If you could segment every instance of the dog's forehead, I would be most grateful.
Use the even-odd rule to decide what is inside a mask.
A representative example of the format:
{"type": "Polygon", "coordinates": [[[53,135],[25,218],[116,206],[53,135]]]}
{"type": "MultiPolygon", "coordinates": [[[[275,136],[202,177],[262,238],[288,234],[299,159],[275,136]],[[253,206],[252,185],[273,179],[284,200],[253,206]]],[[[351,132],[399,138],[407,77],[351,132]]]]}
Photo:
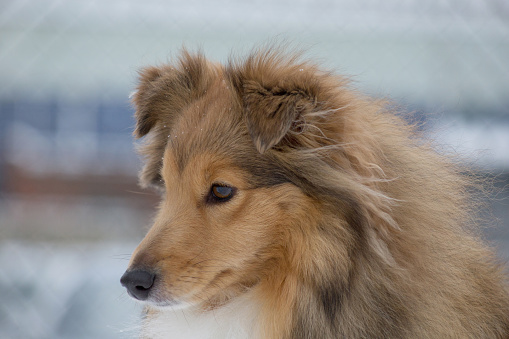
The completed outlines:
{"type": "Polygon", "coordinates": [[[187,166],[196,166],[192,160],[198,158],[203,159],[209,157],[209,161],[198,161],[199,166],[215,166],[219,163],[228,164],[242,169],[249,174],[250,187],[263,187],[281,184],[289,181],[283,170],[267,156],[259,153],[254,144],[248,129],[242,106],[234,94],[224,82],[220,80],[211,86],[205,95],[189,104],[175,122],[168,138],[165,157],[172,159],[165,159],[163,166],[168,166],[167,161],[171,161],[172,172],[183,173],[187,166]]]}
{"type": "Polygon", "coordinates": [[[232,95],[220,86],[212,89],[202,97],[196,100],[186,107],[175,123],[168,138],[167,150],[171,152],[178,170],[182,171],[193,157],[203,154],[222,154],[226,157],[233,157],[238,148],[253,148],[248,132],[242,117],[242,113],[233,100],[232,95]]]}

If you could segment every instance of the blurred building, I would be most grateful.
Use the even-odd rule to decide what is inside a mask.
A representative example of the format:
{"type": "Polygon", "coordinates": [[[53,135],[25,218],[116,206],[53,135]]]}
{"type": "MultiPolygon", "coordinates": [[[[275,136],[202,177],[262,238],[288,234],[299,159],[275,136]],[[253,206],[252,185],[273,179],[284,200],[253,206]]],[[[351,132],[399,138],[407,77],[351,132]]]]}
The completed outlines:
{"type": "Polygon", "coordinates": [[[217,5],[205,2],[176,3],[152,0],[143,2],[111,0],[98,2],[40,0],[36,1],[5,1],[1,4],[0,31],[2,38],[0,55],[0,139],[0,187],[3,191],[30,193],[40,192],[102,194],[132,183],[140,164],[133,151],[131,133],[134,123],[128,97],[136,82],[136,70],[141,66],[166,62],[184,44],[193,49],[202,46],[206,54],[221,61],[226,60],[231,51],[242,54],[254,45],[272,38],[292,41],[296,45],[309,49],[309,56],[323,61],[324,67],[333,68],[352,77],[354,85],[373,95],[388,96],[411,110],[436,113],[434,120],[444,118],[455,133],[446,132],[444,141],[455,146],[470,146],[465,151],[489,149],[486,164],[492,167],[509,166],[509,138],[500,126],[509,124],[509,24],[509,5],[504,0],[446,2],[386,1],[382,3],[350,0],[339,3],[322,0],[317,2],[281,0],[277,2],[261,1],[255,6],[247,1],[217,5]]]}

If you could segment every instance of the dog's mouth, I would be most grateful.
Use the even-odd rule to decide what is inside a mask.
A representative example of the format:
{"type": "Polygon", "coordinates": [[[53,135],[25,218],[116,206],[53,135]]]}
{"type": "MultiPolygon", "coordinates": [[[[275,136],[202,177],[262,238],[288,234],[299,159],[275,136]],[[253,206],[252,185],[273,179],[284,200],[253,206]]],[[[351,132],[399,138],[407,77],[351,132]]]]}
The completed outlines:
{"type": "Polygon", "coordinates": [[[195,300],[207,299],[207,296],[201,296],[214,286],[218,286],[220,278],[227,276],[231,274],[231,270],[224,270],[219,272],[209,281],[201,286],[192,288],[181,296],[174,295],[172,292],[177,290],[177,288],[168,288],[165,283],[162,274],[153,272],[154,271],[143,269],[128,269],[120,279],[121,284],[125,287],[129,295],[133,298],[143,303],[158,307],[169,307],[175,309],[181,309],[190,307],[199,303],[195,300]]]}

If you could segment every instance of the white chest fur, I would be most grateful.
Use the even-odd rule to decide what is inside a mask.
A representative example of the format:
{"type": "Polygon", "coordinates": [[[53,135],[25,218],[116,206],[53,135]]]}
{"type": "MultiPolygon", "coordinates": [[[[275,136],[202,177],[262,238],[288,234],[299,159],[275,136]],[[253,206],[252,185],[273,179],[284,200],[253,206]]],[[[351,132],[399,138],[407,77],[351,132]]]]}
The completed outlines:
{"type": "Polygon", "coordinates": [[[180,309],[164,308],[150,314],[144,321],[142,328],[142,338],[146,338],[157,339],[161,338],[170,339],[174,338],[185,339],[250,339],[259,338],[259,326],[257,326],[258,321],[259,308],[257,304],[251,300],[241,297],[220,308],[210,311],[202,312],[192,308],[180,309]]]}

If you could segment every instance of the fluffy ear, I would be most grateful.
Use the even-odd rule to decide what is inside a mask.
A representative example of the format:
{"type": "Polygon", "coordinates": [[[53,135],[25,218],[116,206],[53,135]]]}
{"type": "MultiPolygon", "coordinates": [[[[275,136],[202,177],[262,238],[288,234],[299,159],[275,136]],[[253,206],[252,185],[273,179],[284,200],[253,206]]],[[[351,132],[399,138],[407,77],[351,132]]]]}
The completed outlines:
{"type": "Polygon", "coordinates": [[[171,125],[175,117],[183,108],[187,104],[192,100],[202,95],[205,91],[208,84],[205,74],[206,74],[207,66],[205,58],[201,54],[191,55],[185,50],[181,54],[179,61],[175,66],[171,65],[165,65],[158,67],[151,67],[145,68],[140,71],[139,84],[132,98],[132,101],[136,109],[135,117],[136,119],[136,127],[134,133],[135,137],[139,138],[145,136],[159,122],[163,122],[167,127],[171,125]]]}
{"type": "Polygon", "coordinates": [[[231,61],[227,73],[236,89],[242,103],[249,132],[258,151],[262,153],[279,144],[293,127],[302,126],[301,119],[306,113],[321,108],[317,107],[322,100],[317,96],[328,92],[324,88],[321,74],[314,65],[298,61],[299,53],[289,55],[277,48],[269,48],[261,51],[255,51],[243,61],[231,61]]]}
{"type": "Polygon", "coordinates": [[[248,128],[254,143],[259,152],[263,153],[280,142],[290,129],[292,125],[304,111],[312,109],[315,100],[302,90],[295,88],[286,89],[276,86],[269,89],[265,88],[258,82],[252,80],[248,80],[244,82],[243,95],[243,100],[246,116],[248,128]]]}
{"type": "Polygon", "coordinates": [[[140,138],[151,133],[139,150],[144,160],[144,166],[140,174],[140,182],[143,187],[152,186],[161,187],[160,170],[162,166],[162,155],[166,147],[168,136],[175,120],[184,107],[204,94],[209,85],[210,72],[207,62],[201,54],[191,55],[184,50],[181,54],[179,62],[174,65],[166,65],[146,68],[140,71],[140,78],[138,87],[132,98],[135,108],[136,127],[134,133],[135,138],[140,138]]]}
{"type": "Polygon", "coordinates": [[[136,123],[135,131],[133,133],[136,138],[144,137],[152,128],[158,120],[158,114],[152,110],[155,103],[154,101],[159,95],[161,89],[158,85],[158,80],[166,75],[167,78],[172,76],[171,68],[164,66],[162,67],[148,67],[139,71],[139,84],[132,97],[132,101],[136,109],[135,115],[136,123]]]}

